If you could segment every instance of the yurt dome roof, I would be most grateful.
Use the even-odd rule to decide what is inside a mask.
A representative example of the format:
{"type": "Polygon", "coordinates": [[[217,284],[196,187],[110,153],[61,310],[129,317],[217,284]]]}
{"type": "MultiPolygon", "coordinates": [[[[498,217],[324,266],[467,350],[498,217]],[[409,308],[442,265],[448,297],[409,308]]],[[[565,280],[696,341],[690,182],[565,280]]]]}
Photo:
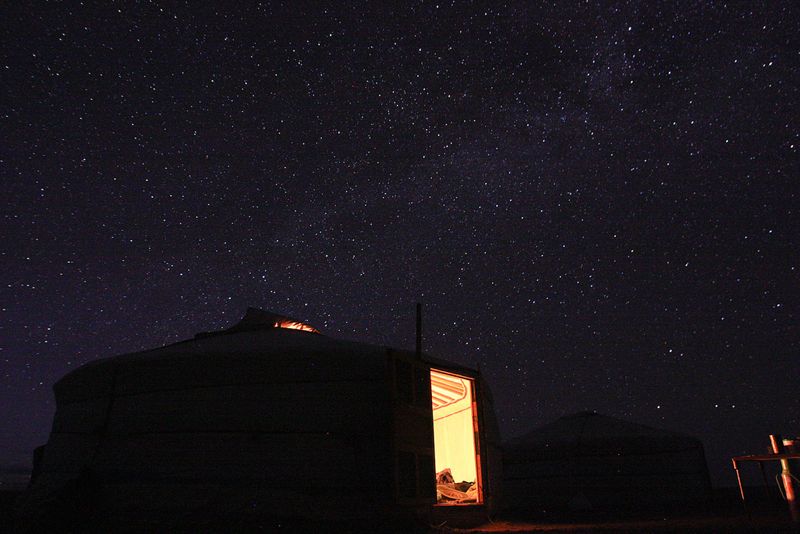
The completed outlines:
{"type": "Polygon", "coordinates": [[[291,329],[304,331],[319,334],[319,330],[312,326],[297,319],[252,307],[249,307],[241,321],[232,327],[219,331],[198,333],[194,338],[199,338],[212,336],[229,334],[247,331],[262,330],[266,330],[276,328],[291,329]]]}
{"type": "Polygon", "coordinates": [[[93,360],[72,371],[55,383],[56,395],[65,390],[69,384],[106,371],[114,366],[149,360],[191,358],[198,362],[212,358],[244,358],[256,355],[266,359],[275,354],[371,354],[384,348],[355,341],[335,339],[321,334],[318,329],[295,318],[254,308],[248,308],[242,319],[231,327],[223,330],[199,333],[188,339],[157,348],[93,360]]]}

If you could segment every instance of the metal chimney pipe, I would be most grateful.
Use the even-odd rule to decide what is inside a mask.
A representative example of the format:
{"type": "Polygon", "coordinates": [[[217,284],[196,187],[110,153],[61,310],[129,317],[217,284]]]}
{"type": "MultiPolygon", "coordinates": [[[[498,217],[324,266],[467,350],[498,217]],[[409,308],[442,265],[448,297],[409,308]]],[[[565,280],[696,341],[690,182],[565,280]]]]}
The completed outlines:
{"type": "Polygon", "coordinates": [[[421,358],[422,350],[422,303],[417,302],[416,307],[416,352],[417,358],[421,358]]]}

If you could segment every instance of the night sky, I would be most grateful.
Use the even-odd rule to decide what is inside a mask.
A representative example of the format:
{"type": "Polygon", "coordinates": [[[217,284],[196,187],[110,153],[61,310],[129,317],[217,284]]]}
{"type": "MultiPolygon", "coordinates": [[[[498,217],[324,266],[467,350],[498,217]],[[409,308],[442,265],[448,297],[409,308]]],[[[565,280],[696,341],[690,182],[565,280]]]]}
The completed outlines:
{"type": "Polygon", "coordinates": [[[66,3],[4,3],[0,11],[0,193],[2,197],[0,257],[0,470],[30,466],[33,447],[46,442],[55,407],[51,385],[66,373],[93,359],[159,346],[234,324],[249,305],[304,319],[328,335],[403,348],[414,346],[414,302],[425,303],[425,351],[482,370],[492,386],[503,437],[508,438],[567,414],[585,409],[695,435],[704,442],[715,484],[736,484],[728,459],[734,454],[765,452],[769,433],[800,434],[800,8],[796,2],[634,2],[408,3],[323,7],[293,1],[223,10],[198,3],[122,3],[103,7],[66,3]]]}

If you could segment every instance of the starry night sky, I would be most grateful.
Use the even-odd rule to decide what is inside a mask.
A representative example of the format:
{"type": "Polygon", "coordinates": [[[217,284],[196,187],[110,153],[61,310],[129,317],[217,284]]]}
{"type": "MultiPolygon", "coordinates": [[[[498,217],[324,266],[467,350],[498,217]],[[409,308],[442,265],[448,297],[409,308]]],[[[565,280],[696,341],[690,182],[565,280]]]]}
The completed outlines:
{"type": "Polygon", "coordinates": [[[30,466],[32,448],[46,441],[54,409],[52,385],[60,376],[93,359],[159,346],[230,325],[251,305],[307,320],[328,335],[405,348],[414,345],[414,302],[425,303],[425,351],[483,369],[493,390],[505,439],[566,414],[587,409],[700,437],[716,484],[734,485],[730,455],[765,451],[768,433],[800,434],[800,8],[796,2],[580,2],[510,4],[461,2],[376,3],[328,8],[293,1],[223,10],[208,5],[141,2],[89,7],[73,2],[26,5],[9,1],[0,8],[0,192],[2,199],[0,253],[0,468],[30,466]]]}

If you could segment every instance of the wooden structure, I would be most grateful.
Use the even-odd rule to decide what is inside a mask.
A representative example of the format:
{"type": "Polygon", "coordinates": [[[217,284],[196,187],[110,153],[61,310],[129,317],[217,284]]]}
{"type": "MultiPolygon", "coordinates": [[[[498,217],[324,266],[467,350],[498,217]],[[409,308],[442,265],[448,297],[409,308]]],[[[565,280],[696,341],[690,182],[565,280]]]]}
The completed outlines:
{"type": "Polygon", "coordinates": [[[772,454],[748,455],[744,455],[732,457],[732,462],[733,468],[736,474],[740,497],[744,503],[746,500],[744,488],[741,480],[740,469],[740,464],[749,462],[753,462],[758,464],[767,494],[769,495],[769,484],[764,468],[764,463],[775,462],[779,463],[789,460],[800,460],[800,453],[774,453],[772,454]]]}
{"type": "Polygon", "coordinates": [[[787,451],[779,435],[773,434],[769,436],[772,454],[760,455],[747,455],[732,457],[732,464],[736,474],[741,500],[746,507],[746,499],[738,464],[749,462],[757,462],[764,482],[764,488],[769,496],[769,486],[764,469],[764,462],[778,462],[781,467],[781,473],[775,477],[782,497],[787,502],[793,522],[800,522],[800,507],[797,499],[795,487],[799,479],[791,472],[791,461],[800,459],[800,454],[792,449],[787,451]]]}
{"type": "Polygon", "coordinates": [[[94,361],[66,375],[54,386],[57,408],[49,441],[19,511],[23,517],[58,515],[78,498],[100,522],[141,525],[220,521],[227,526],[250,526],[273,520],[357,521],[435,514],[436,490],[433,410],[431,370],[461,378],[473,388],[474,444],[480,482],[480,496],[472,507],[458,507],[484,519],[494,506],[500,480],[499,438],[488,387],[476,371],[416,353],[326,337],[304,323],[251,308],[242,321],[226,331],[198,334],[195,338],[157,349],[94,361]]]}

